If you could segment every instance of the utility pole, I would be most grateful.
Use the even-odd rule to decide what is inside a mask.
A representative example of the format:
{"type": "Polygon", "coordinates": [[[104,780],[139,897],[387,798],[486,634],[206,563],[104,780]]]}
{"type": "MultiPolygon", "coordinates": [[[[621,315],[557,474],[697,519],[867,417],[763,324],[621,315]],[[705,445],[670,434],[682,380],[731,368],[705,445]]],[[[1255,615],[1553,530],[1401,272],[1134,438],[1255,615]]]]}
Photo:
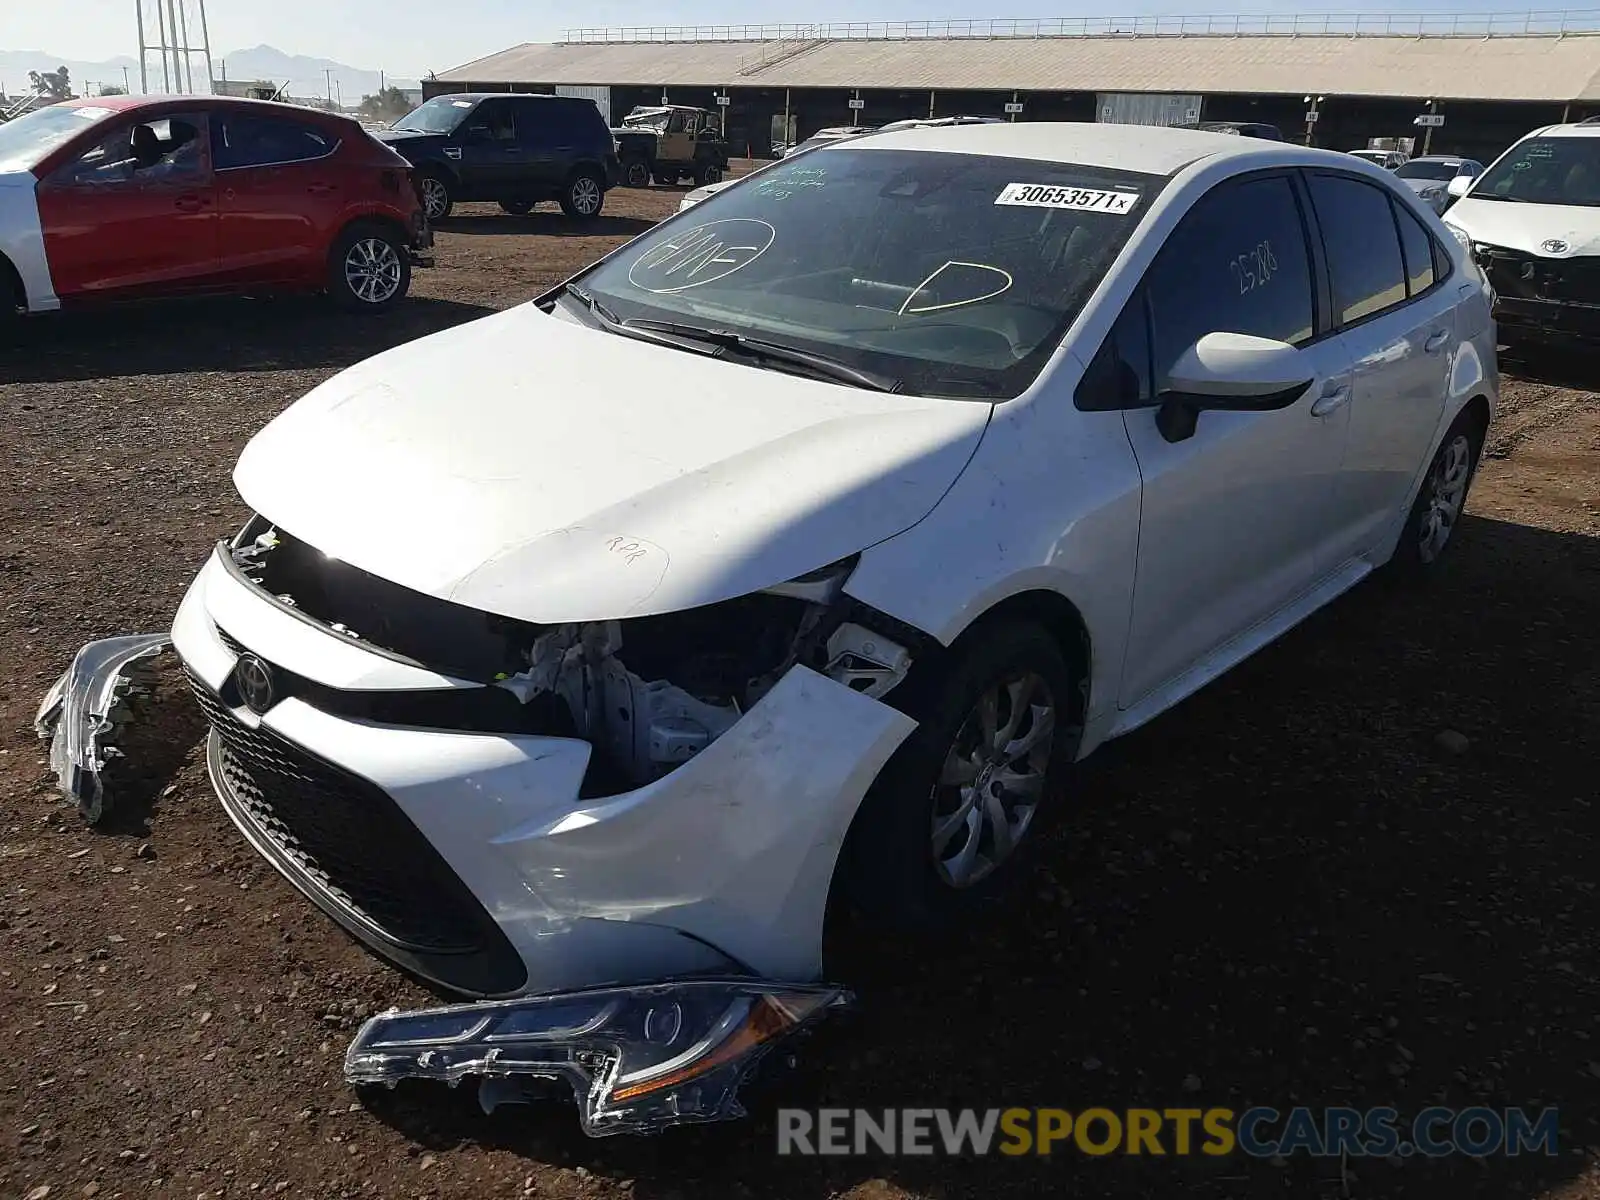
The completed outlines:
{"type": "Polygon", "coordinates": [[[380,95],[386,90],[385,83],[385,74],[384,70],[380,68],[380,95]]]}
{"type": "Polygon", "coordinates": [[[122,69],[124,80],[124,92],[131,95],[131,87],[128,68],[124,65],[122,69]]]}
{"type": "Polygon", "coordinates": [[[172,42],[171,49],[173,76],[172,82],[174,91],[184,91],[183,70],[183,60],[176,8],[176,0],[167,0],[167,34],[172,42]]]}
{"type": "Polygon", "coordinates": [[[182,47],[182,59],[186,93],[193,94],[193,86],[192,65],[187,32],[187,16],[185,0],[177,0],[180,30],[180,43],[182,47]]]}
{"type": "Polygon", "coordinates": [[[208,93],[215,94],[215,84],[212,72],[212,62],[207,17],[205,7],[205,0],[198,0],[198,10],[201,24],[202,46],[205,57],[208,93]]]}
{"type": "Polygon", "coordinates": [[[330,108],[333,100],[333,93],[331,73],[331,69],[325,68],[325,83],[327,100],[330,108]]]}

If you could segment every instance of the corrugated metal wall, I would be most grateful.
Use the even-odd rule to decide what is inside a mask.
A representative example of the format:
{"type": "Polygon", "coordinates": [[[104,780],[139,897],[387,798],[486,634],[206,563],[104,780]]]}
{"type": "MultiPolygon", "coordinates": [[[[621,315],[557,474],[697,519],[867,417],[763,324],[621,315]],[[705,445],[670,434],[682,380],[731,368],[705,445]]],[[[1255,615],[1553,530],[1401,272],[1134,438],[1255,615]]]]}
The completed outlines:
{"type": "Polygon", "coordinates": [[[1201,120],[1202,97],[1198,94],[1191,95],[1124,93],[1098,93],[1096,111],[1098,121],[1125,124],[1168,126],[1201,120]]]}
{"type": "Polygon", "coordinates": [[[593,100],[608,124],[611,125],[611,88],[603,86],[556,85],[555,95],[589,99],[593,100]]]}

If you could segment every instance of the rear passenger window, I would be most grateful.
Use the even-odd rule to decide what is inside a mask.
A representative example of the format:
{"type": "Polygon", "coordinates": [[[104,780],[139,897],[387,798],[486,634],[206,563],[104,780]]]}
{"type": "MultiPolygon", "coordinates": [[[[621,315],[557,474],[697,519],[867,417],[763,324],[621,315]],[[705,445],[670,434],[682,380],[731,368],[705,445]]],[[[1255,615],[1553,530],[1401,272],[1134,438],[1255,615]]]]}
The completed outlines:
{"type": "Polygon", "coordinates": [[[1311,272],[1299,208],[1292,185],[1283,177],[1267,177],[1222,185],[1202,198],[1177,227],[1145,280],[1151,310],[1154,365],[1158,392],[1164,388],[1166,374],[1181,355],[1207,332],[1236,332],[1303,345],[1313,336],[1314,312],[1311,272]]]}
{"type": "Polygon", "coordinates": [[[1334,297],[1334,319],[1339,324],[1350,324],[1399,304],[1407,298],[1406,270],[1387,193],[1378,187],[1346,176],[1315,175],[1310,178],[1311,195],[1322,231],[1334,297]]]}
{"type": "Polygon", "coordinates": [[[223,114],[213,118],[213,156],[216,169],[285,164],[321,158],[333,152],[338,144],[338,139],[322,129],[290,119],[223,114]]]}
{"type": "Polygon", "coordinates": [[[1393,206],[1400,233],[1405,263],[1409,296],[1416,297],[1431,288],[1436,280],[1433,240],[1419,219],[1402,202],[1395,200],[1393,206]]]}

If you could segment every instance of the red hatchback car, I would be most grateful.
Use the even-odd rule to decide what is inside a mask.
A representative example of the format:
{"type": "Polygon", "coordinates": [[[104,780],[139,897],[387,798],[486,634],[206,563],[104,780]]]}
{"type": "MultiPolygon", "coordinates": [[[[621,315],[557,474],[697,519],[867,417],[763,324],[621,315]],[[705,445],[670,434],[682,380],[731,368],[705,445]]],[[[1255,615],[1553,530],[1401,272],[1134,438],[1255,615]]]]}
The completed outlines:
{"type": "Polygon", "coordinates": [[[407,294],[413,263],[433,244],[408,163],[349,118],[281,103],[191,96],[102,98],[57,104],[0,125],[0,317],[8,282],[19,310],[38,311],[103,301],[216,292],[325,291],[348,307],[373,311],[390,306],[407,294]]]}

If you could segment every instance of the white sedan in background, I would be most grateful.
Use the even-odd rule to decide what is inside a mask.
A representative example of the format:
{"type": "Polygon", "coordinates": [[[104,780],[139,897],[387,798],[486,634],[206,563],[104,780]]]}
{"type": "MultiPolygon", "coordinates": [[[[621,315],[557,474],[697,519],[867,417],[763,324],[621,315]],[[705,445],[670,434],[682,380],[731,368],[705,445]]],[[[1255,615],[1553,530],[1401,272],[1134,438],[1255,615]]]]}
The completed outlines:
{"type": "Polygon", "coordinates": [[[1217,134],[1085,123],[916,128],[814,150],[643,234],[540,300],[387,351],[322,383],[253,437],[234,476],[255,517],[210,557],[181,605],[172,636],[212,725],[209,762],[220,801],[246,838],[294,884],[376,952],[458,994],[502,996],[720,972],[798,982],[819,976],[824,913],[837,898],[893,925],[935,929],[966,916],[1020,874],[1048,819],[1067,804],[1071,763],[1165,711],[1387,563],[1428,569],[1452,541],[1498,396],[1489,289],[1464,248],[1393,175],[1346,155],[1217,134]]]}

